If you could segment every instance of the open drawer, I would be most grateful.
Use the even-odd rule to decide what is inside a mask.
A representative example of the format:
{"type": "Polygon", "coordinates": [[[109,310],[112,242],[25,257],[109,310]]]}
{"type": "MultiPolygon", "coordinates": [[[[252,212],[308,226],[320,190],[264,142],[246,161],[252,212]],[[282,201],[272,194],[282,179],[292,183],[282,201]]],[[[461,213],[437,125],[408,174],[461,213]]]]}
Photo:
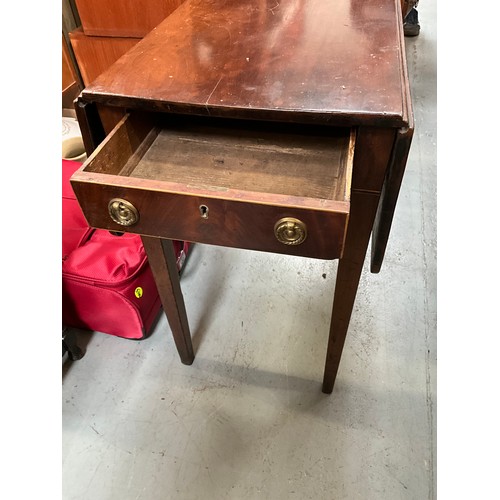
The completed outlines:
{"type": "Polygon", "coordinates": [[[348,223],[350,188],[355,138],[354,129],[216,119],[190,116],[154,114],[130,114],[126,115],[71,179],[74,191],[90,226],[115,231],[123,231],[163,238],[327,259],[341,258],[348,223]]]}

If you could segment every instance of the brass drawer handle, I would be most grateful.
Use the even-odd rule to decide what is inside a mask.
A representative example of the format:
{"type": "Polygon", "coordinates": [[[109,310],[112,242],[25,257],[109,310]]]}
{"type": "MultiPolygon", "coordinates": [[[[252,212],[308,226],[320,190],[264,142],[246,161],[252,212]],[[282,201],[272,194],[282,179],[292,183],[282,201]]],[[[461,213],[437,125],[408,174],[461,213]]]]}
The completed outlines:
{"type": "Polygon", "coordinates": [[[277,221],[274,227],[274,232],[277,239],[282,243],[288,245],[298,245],[304,242],[307,236],[307,226],[301,221],[291,217],[286,217],[277,221]]]}
{"type": "Polygon", "coordinates": [[[120,225],[125,226],[131,226],[137,223],[139,219],[139,213],[135,207],[131,203],[126,200],[118,198],[115,198],[109,201],[108,208],[109,214],[113,221],[120,225]]]}

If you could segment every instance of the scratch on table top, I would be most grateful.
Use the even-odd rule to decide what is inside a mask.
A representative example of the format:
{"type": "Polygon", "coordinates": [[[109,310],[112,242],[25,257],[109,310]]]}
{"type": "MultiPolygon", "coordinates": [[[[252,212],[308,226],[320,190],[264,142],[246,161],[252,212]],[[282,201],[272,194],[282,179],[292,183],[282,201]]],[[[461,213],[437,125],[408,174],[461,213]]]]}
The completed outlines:
{"type": "Polygon", "coordinates": [[[205,105],[207,105],[209,101],[216,89],[220,83],[223,77],[224,76],[221,76],[208,97],[205,103],[205,105]]]}

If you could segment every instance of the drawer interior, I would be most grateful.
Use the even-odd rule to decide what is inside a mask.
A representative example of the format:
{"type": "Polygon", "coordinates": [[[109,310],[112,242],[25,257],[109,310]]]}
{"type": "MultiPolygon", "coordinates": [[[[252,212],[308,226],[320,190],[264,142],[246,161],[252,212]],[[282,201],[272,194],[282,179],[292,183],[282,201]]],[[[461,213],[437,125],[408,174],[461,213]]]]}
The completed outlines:
{"type": "Polygon", "coordinates": [[[275,194],[281,197],[288,197],[345,202],[349,200],[355,133],[350,128],[326,127],[279,123],[242,121],[172,115],[128,114],[116,127],[104,142],[90,157],[84,166],[84,172],[97,173],[164,183],[174,183],[192,191],[201,188],[221,194],[228,190],[246,192],[275,194]]]}

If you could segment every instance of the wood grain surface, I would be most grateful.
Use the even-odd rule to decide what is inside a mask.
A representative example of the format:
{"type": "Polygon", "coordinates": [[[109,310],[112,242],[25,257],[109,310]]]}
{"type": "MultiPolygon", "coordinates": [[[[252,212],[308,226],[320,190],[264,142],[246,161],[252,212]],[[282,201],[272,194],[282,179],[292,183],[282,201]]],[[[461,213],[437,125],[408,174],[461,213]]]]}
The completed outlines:
{"type": "Polygon", "coordinates": [[[402,71],[404,55],[395,23],[401,23],[399,0],[188,0],[83,91],[83,95],[87,100],[131,108],[244,118],[325,123],[368,125],[404,126],[407,121],[402,71]]]}
{"type": "Polygon", "coordinates": [[[185,124],[163,128],[130,174],[134,177],[170,181],[207,188],[223,189],[234,189],[331,200],[349,201],[348,178],[350,174],[349,157],[350,129],[328,129],[330,134],[317,135],[303,127],[299,130],[295,128],[290,131],[290,127],[280,127],[266,131],[264,126],[229,127],[230,123],[213,126],[185,124]]]}

